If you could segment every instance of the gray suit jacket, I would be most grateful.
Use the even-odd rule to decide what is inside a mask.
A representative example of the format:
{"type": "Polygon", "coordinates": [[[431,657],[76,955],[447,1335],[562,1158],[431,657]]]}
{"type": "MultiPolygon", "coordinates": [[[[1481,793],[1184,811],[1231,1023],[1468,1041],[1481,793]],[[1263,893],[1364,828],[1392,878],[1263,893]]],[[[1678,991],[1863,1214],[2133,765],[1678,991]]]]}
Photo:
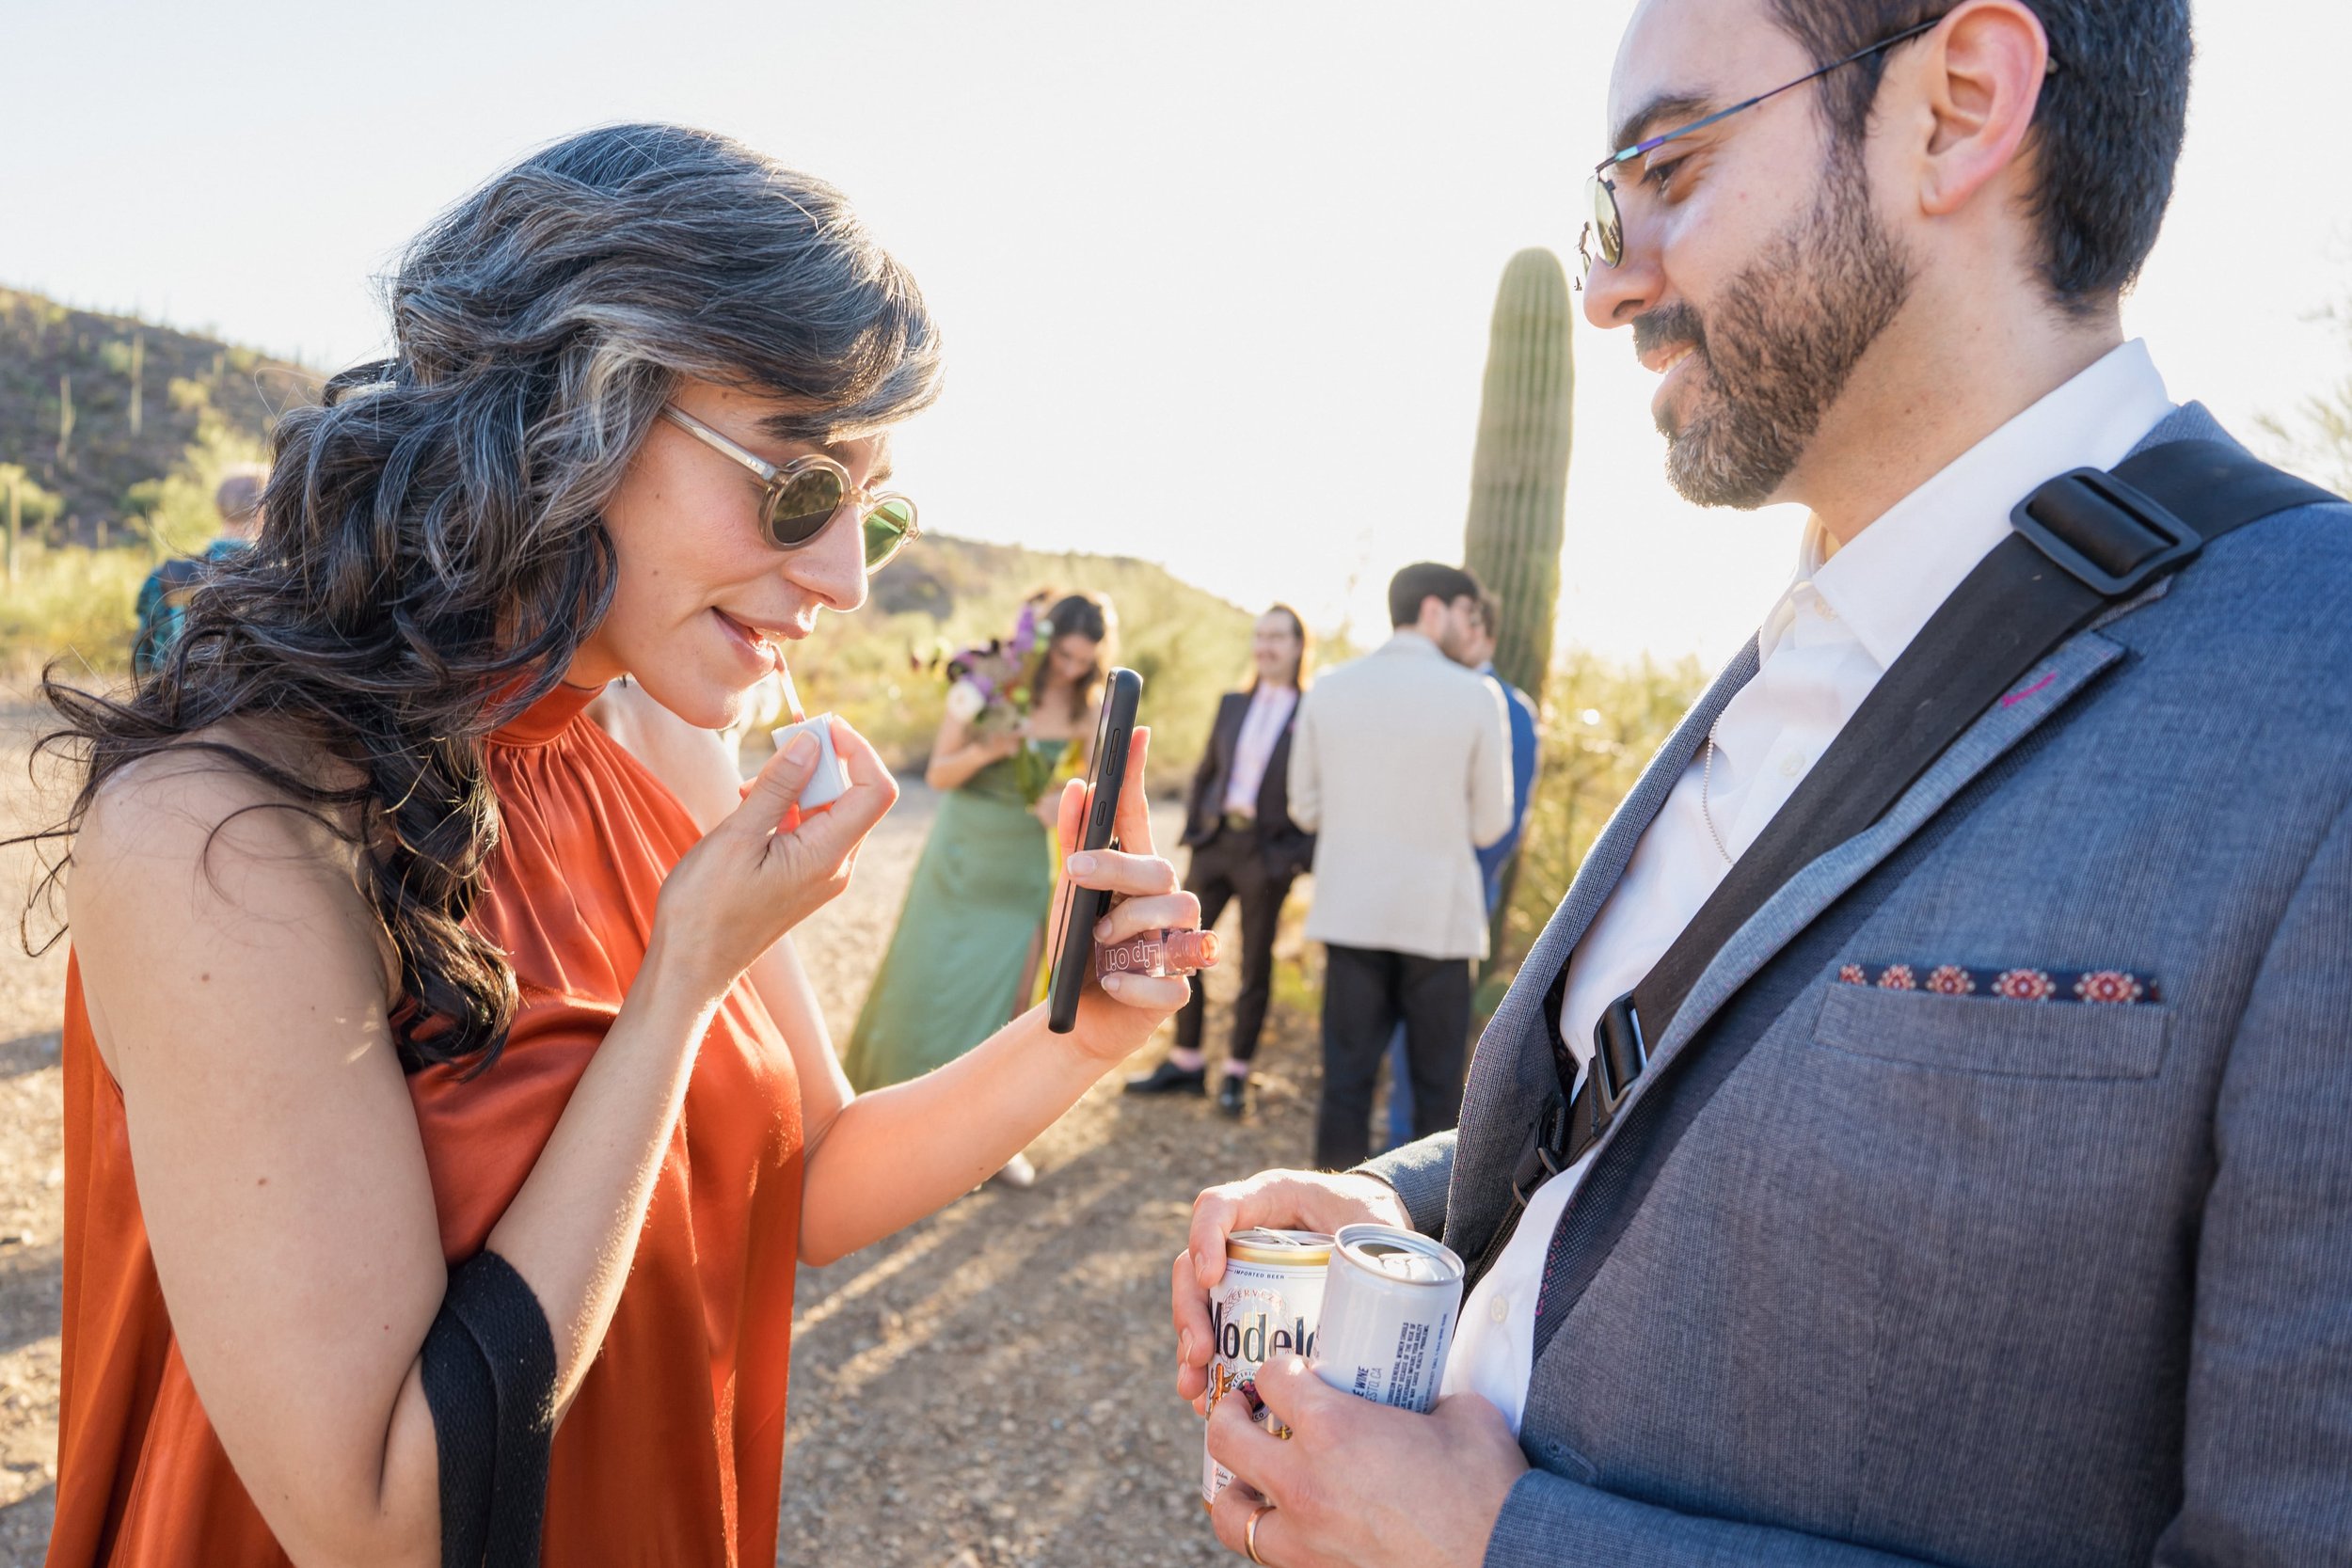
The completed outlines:
{"type": "MultiPolygon", "coordinates": [[[[2183,574],[2072,639],[1972,727],[1875,827],[1804,869],[1723,949],[1671,1027],[1552,1240],[1521,1444],[1534,1468],[1515,1489],[1488,1546],[1489,1564],[2162,1565],[2352,1562],[2352,505],[2284,513],[2217,541],[2183,574]],[[2132,971],[2161,998],[2125,1006],[1878,989],[1840,978],[1891,965],[2132,971]],[[1682,1131],[1670,1148],[1630,1128],[1677,1054],[1706,1037],[1647,1121],[1682,1131]]],[[[1423,1227],[1476,1257],[1506,1216],[1510,1173],[1551,1081],[1541,1000],[1724,703],[1756,670],[1752,645],[1691,713],[1606,829],[1477,1048],[1459,1130],[1376,1162],[1423,1227]]],[[[2150,437],[2225,436],[2191,404],[2150,437]]]]}

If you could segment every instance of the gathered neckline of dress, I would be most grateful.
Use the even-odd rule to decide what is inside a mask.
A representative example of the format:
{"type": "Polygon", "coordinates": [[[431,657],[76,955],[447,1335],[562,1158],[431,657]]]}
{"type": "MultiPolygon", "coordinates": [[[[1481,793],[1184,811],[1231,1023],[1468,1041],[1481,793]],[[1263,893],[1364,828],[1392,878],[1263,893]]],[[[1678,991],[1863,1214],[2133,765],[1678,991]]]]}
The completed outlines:
{"type": "Polygon", "coordinates": [[[585,688],[561,682],[554,689],[507,723],[486,736],[490,745],[525,748],[547,745],[564,733],[604,689],[585,688]]]}

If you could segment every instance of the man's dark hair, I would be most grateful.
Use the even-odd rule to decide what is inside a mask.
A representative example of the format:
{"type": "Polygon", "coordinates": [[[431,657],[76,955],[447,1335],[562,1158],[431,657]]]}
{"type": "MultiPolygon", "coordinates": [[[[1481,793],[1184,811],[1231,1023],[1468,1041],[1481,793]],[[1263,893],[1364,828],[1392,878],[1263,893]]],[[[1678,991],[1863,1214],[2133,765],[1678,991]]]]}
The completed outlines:
{"type": "Polygon", "coordinates": [[[1502,610],[1499,598],[1492,591],[1482,590],[1478,599],[1478,614],[1485,635],[1490,638],[1499,638],[1502,610]]]}
{"type": "MultiPolygon", "coordinates": [[[[2043,84],[2028,147],[2037,160],[2040,182],[2031,210],[2042,235],[2042,271],[2058,303],[2073,312],[2087,312],[2132,284],[2153,245],[2171,194],[2184,136],[2192,55],[2189,0],[2025,0],[2044,26],[2058,69],[2043,84]]],[[[1775,21],[1824,65],[1952,9],[1951,0],[1769,0],[1775,21]]],[[[1851,145],[1865,135],[1887,55],[1883,51],[1822,81],[1820,103],[1836,135],[1851,145]]]]}
{"type": "Polygon", "coordinates": [[[1465,569],[1424,561],[1404,567],[1392,578],[1389,588],[1389,603],[1392,627],[1409,626],[1418,621],[1422,602],[1433,595],[1449,604],[1461,597],[1478,598],[1484,591],[1476,577],[1465,569]]]}

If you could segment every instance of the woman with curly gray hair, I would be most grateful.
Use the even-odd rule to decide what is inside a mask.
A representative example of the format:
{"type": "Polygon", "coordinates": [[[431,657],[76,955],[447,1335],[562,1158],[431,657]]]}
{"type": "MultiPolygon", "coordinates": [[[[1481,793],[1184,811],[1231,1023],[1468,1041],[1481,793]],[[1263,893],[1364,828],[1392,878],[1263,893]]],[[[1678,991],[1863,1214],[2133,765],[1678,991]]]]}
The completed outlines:
{"type": "MultiPolygon", "coordinates": [[[[774,1560],[794,1264],[833,1259],[930,1212],[993,1172],[1185,1000],[1182,979],[1092,985],[1071,1037],[1030,1013],[940,1072],[860,1099],[834,1064],[784,933],[845,887],[858,846],[897,795],[872,751],[844,724],[833,732],[851,785],[828,810],[799,813],[816,745],[776,755],[730,811],[698,822],[672,785],[603,735],[583,710],[618,677],[684,724],[715,730],[826,609],[848,613],[914,525],[911,503],[884,494],[889,427],[933,397],[938,342],[911,277],[867,238],[838,193],[717,135],[643,124],[574,136],[494,179],[423,234],[388,284],[394,348],[280,423],[259,544],[206,579],[164,669],[113,697],[48,683],[84,782],[59,839],[70,843],[64,1400],[52,1564],[764,1563],[774,1560]]],[[[1114,931],[1196,923],[1130,786],[1123,853],[1074,858],[1077,879],[1120,895],[1114,931]]],[[[1084,790],[1064,801],[1067,854],[1084,790]]]]}

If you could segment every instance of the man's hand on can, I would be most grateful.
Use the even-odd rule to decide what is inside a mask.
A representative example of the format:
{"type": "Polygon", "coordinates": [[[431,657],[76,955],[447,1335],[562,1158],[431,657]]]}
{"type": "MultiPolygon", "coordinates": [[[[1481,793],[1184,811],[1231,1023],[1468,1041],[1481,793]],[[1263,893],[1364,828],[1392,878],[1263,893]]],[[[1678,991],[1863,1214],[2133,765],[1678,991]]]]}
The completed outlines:
{"type": "Polygon", "coordinates": [[[1234,1232],[1259,1227],[1333,1233],[1342,1226],[1362,1222],[1411,1227],[1401,1198],[1391,1186],[1371,1176],[1274,1169],[1239,1181],[1204,1190],[1196,1197],[1187,1245],[1173,1260],[1171,1287],[1172,1320],[1178,1346],[1177,1392],[1203,1414],[1212,1345],[1207,1292],[1225,1273],[1227,1237],[1234,1232]]]}
{"type": "Polygon", "coordinates": [[[1529,1465],[1502,1414],[1477,1394],[1443,1398],[1429,1416],[1389,1408],[1326,1386],[1304,1359],[1287,1355],[1264,1364],[1254,1382],[1269,1420],[1290,1429],[1290,1440],[1279,1441],[1251,1421],[1240,1400],[1221,1401],[1206,1433],[1209,1455],[1234,1476],[1212,1507],[1212,1526],[1225,1546],[1276,1568],[1470,1568],[1481,1562],[1505,1500],[1529,1465]]]}

